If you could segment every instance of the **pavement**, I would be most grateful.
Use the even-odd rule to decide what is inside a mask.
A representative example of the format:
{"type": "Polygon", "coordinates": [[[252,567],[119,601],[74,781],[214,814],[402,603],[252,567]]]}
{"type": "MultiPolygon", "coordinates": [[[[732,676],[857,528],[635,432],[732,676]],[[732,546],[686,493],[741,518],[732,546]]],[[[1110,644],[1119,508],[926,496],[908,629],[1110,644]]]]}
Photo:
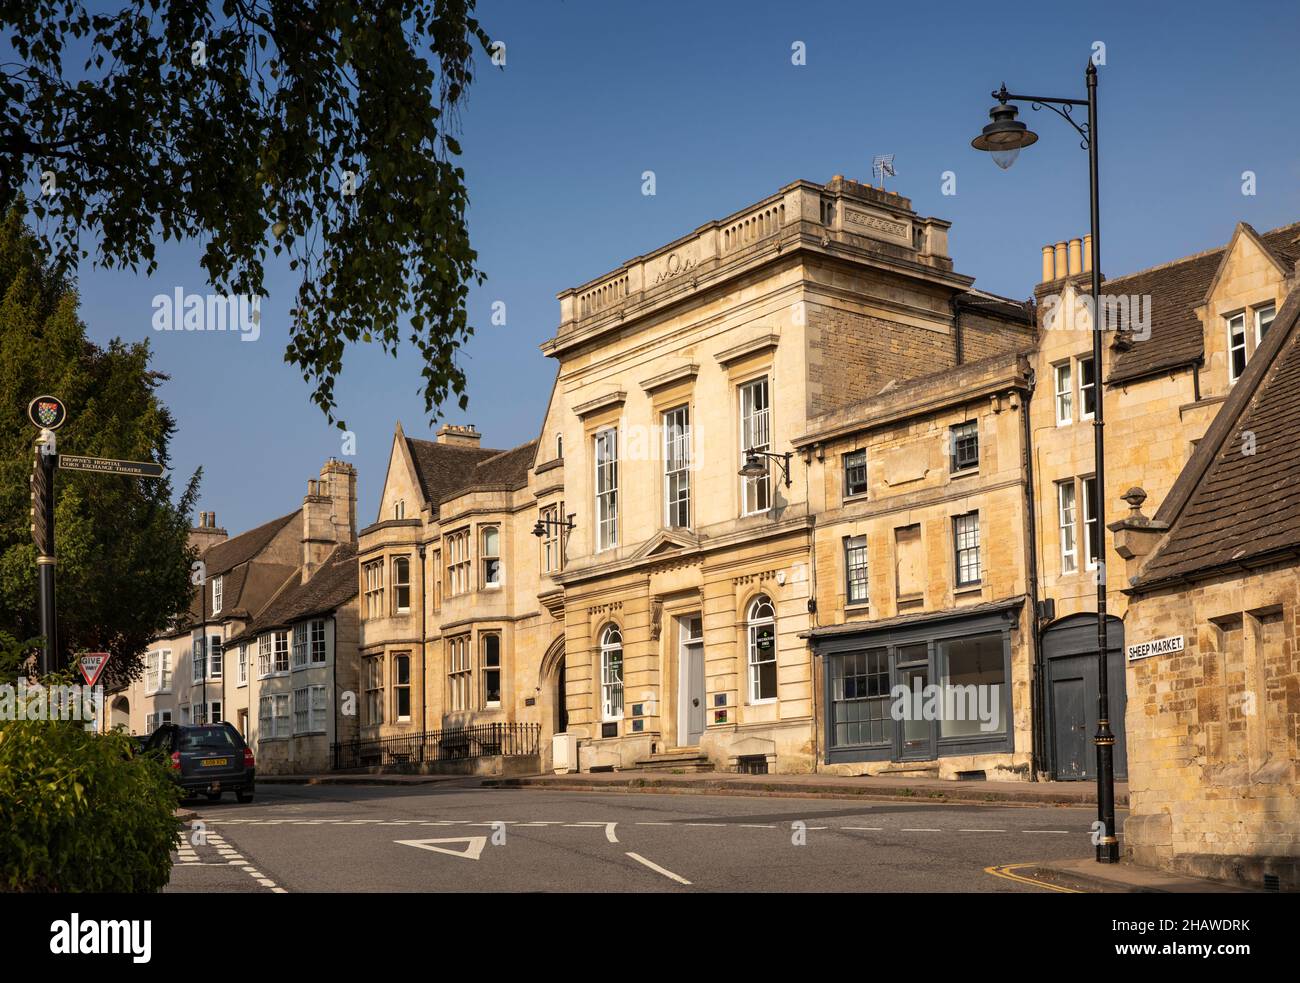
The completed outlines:
{"type": "Polygon", "coordinates": [[[253,804],[199,801],[184,809],[185,826],[168,892],[291,893],[306,891],[461,892],[956,892],[1057,894],[1078,891],[1133,890],[1133,886],[1060,879],[1072,864],[1090,862],[1093,808],[1078,805],[944,801],[919,797],[871,798],[800,794],[798,798],[713,793],[700,786],[690,795],[643,789],[636,795],[617,788],[584,790],[538,785],[502,788],[463,778],[362,785],[261,783],[253,804]]]}
{"type": "MultiPolygon", "coordinates": [[[[951,802],[1086,806],[1096,804],[1096,785],[1091,782],[1018,782],[958,781],[909,777],[848,777],[820,774],[798,775],[747,775],[727,773],[674,773],[657,770],[493,778],[468,778],[457,776],[334,773],[315,775],[259,777],[259,784],[406,786],[469,783],[477,787],[622,792],[689,793],[701,794],[857,798],[901,798],[951,802]]],[[[1117,808],[1128,806],[1127,783],[1115,784],[1117,808]]]]}

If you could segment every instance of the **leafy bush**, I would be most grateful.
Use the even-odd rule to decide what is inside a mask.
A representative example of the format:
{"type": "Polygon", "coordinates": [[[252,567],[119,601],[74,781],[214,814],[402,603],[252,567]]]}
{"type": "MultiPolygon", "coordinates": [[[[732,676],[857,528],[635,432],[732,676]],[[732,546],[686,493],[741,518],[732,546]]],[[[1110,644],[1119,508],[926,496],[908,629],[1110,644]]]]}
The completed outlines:
{"type": "MultiPolygon", "coordinates": [[[[123,733],[97,734],[86,730],[82,721],[0,719],[0,891],[35,892],[145,892],[161,890],[170,877],[172,851],[181,827],[173,812],[180,796],[160,758],[135,754],[130,738],[123,733]]],[[[52,677],[45,683],[66,685],[69,679],[52,677]]]]}

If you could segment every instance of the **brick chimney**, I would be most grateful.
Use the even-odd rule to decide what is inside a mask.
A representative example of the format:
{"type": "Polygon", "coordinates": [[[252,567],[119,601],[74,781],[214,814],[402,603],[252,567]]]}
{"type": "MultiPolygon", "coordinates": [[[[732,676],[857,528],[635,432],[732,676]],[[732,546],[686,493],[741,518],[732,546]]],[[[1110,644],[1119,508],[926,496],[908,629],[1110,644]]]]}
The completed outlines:
{"type": "Polygon", "coordinates": [[[198,550],[200,556],[213,546],[224,541],[228,538],[227,530],[217,526],[215,512],[200,512],[198,518],[198,524],[190,529],[187,543],[198,550]]]}
{"type": "Polygon", "coordinates": [[[481,435],[472,424],[462,425],[444,424],[436,433],[436,442],[438,443],[479,448],[481,435]]]}
{"type": "Polygon", "coordinates": [[[302,568],[301,577],[303,583],[307,582],[336,545],[356,542],[356,471],[352,465],[331,458],[321,467],[320,478],[308,480],[307,495],[303,498],[302,568]]]}

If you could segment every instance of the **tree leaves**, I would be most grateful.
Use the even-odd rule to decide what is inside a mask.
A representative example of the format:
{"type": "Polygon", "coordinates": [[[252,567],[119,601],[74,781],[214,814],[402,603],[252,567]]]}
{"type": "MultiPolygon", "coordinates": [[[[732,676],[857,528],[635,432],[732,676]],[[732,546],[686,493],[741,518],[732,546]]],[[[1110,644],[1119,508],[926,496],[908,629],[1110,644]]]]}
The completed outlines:
{"type": "Polygon", "coordinates": [[[158,239],[200,238],[206,243],[201,263],[216,293],[263,295],[267,255],[286,254],[300,278],[285,357],[311,380],[313,401],[335,421],[334,384],[347,346],[369,336],[389,352],[401,344],[400,320],[409,319],[424,364],[422,394],[431,417],[452,394],[464,405],[466,379],[455,356],[472,331],[465,306],[466,284],[483,280],[466,226],[464,172],[453,163],[463,148],[450,131],[473,75],[474,47],[487,51],[490,40],[472,15],[475,0],[311,0],[285,5],[243,0],[204,4],[159,0],[148,19],[133,5],[91,18],[75,0],[40,0],[0,7],[0,16],[22,65],[0,76],[11,95],[0,115],[0,201],[35,188],[43,171],[54,174],[58,192],[30,199],[44,244],[64,270],[89,255],[82,242],[95,240],[95,262],[114,268],[153,271],[158,239]],[[89,46],[84,79],[64,74],[65,47],[89,46]]]}

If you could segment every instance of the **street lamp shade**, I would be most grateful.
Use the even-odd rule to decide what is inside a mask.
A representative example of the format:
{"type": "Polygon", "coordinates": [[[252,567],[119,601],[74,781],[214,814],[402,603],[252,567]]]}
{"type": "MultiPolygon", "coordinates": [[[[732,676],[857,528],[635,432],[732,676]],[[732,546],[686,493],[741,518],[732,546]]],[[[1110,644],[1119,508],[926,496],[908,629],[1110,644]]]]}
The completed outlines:
{"type": "Polygon", "coordinates": [[[994,163],[1002,169],[1007,169],[1014,163],[1021,149],[1035,143],[1039,137],[1024,124],[1017,120],[1018,108],[1006,103],[1000,103],[991,109],[989,114],[992,120],[971,143],[973,148],[991,153],[994,163]]]}
{"type": "Polygon", "coordinates": [[[769,472],[765,459],[752,448],[746,451],[745,461],[738,473],[741,477],[752,478],[762,478],[769,472]]]}

